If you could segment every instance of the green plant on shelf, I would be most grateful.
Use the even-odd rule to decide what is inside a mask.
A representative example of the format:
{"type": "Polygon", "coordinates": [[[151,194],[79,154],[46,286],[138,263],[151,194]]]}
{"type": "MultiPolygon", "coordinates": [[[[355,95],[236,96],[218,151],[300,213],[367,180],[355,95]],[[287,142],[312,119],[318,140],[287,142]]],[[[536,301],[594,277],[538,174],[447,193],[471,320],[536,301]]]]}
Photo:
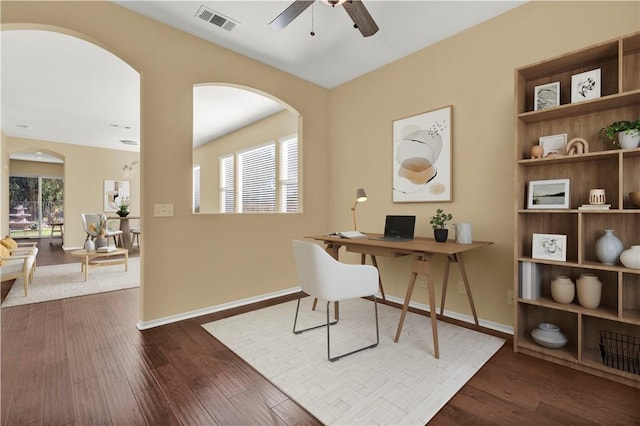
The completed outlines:
{"type": "Polygon", "coordinates": [[[640,119],[633,121],[625,120],[613,122],[606,127],[600,129],[599,133],[599,137],[602,142],[606,145],[608,145],[614,148],[620,148],[619,142],[616,140],[615,135],[620,132],[631,130],[631,131],[640,132],[640,119]]]}

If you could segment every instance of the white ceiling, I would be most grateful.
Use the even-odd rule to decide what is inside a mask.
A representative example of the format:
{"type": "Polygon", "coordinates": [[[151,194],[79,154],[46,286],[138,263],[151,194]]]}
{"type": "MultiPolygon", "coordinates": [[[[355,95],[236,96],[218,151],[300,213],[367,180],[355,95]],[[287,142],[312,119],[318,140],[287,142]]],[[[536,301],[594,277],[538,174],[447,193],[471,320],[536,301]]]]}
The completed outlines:
{"type": "MultiPolygon", "coordinates": [[[[525,1],[396,1],[366,0],[364,4],[380,29],[376,35],[365,38],[355,29],[344,9],[317,2],[283,30],[273,30],[267,25],[292,2],[288,1],[114,1],[119,5],[327,88],[332,88],[520,5],[525,1]],[[195,16],[201,4],[239,23],[232,31],[226,31],[195,16]],[[310,36],[312,16],[315,36],[310,36]]],[[[10,136],[137,151],[140,147],[121,144],[121,139],[140,141],[139,76],[133,69],[103,49],[79,39],[56,33],[40,31],[2,31],[1,84],[2,130],[10,136]]],[[[255,114],[263,117],[277,111],[274,102],[230,101],[228,87],[219,87],[216,94],[210,87],[194,98],[194,143],[212,139],[231,130],[231,116],[238,119],[237,126],[247,125],[255,114]],[[247,102],[259,109],[249,111],[247,102]]]]}

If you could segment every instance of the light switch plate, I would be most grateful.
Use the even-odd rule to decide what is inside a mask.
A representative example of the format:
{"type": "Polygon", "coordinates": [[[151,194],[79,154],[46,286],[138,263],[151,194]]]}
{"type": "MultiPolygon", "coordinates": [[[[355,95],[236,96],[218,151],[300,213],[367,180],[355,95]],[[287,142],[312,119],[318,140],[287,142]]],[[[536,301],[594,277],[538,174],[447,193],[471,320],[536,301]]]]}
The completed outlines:
{"type": "Polygon", "coordinates": [[[173,216],[173,204],[154,204],[154,216],[157,217],[169,217],[173,216]]]}

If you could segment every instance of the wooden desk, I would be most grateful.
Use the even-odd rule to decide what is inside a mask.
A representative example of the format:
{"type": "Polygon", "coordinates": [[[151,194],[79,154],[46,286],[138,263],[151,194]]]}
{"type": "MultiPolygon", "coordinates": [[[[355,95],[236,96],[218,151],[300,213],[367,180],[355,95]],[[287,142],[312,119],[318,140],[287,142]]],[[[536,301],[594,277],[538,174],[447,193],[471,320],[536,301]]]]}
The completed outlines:
{"type": "Polygon", "coordinates": [[[82,257],[81,271],[84,272],[85,282],[88,281],[88,275],[90,267],[117,265],[124,265],[126,273],[128,270],[128,249],[119,248],[110,252],[88,252],[84,249],[80,250],[72,251],[71,255],[75,257],[82,257]],[[101,260],[96,260],[99,258],[104,257],[108,258],[112,256],[117,256],[119,255],[124,255],[124,258],[101,260]]]}
{"type": "Polygon", "coordinates": [[[132,216],[130,215],[125,217],[115,216],[110,216],[106,219],[111,220],[120,220],[120,225],[119,229],[122,231],[122,235],[120,237],[120,242],[119,247],[131,250],[132,242],[129,219],[140,219],[140,216],[132,216]]]}
{"type": "Polygon", "coordinates": [[[408,255],[415,256],[411,271],[409,282],[394,342],[398,342],[418,274],[425,275],[429,296],[430,315],[431,319],[435,358],[439,358],[439,348],[437,334],[437,320],[435,295],[431,261],[434,255],[446,255],[440,314],[443,314],[447,289],[449,269],[452,261],[458,265],[465,287],[468,299],[476,325],[478,325],[478,320],[463,260],[463,252],[490,245],[493,242],[475,241],[470,244],[458,244],[454,242],[448,242],[440,243],[430,238],[417,237],[413,240],[401,242],[385,241],[370,239],[380,236],[379,234],[367,234],[370,238],[350,239],[327,235],[320,235],[308,237],[325,243],[326,249],[334,258],[338,259],[339,249],[344,246],[347,251],[374,256],[398,257],[408,255]]]}

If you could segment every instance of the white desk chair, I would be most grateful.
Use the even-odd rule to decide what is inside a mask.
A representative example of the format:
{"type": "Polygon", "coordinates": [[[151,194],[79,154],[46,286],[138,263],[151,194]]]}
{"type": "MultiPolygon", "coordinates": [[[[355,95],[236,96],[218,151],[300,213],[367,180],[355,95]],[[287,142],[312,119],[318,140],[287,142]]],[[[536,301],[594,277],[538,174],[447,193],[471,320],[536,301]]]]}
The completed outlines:
{"type": "Polygon", "coordinates": [[[326,323],[313,327],[301,330],[296,330],[301,296],[298,300],[293,329],[294,334],[326,326],[327,332],[327,356],[330,361],[335,361],[343,357],[368,349],[376,347],[379,343],[378,315],[376,294],[378,290],[378,270],[370,265],[354,265],[341,263],[332,257],[315,243],[293,240],[293,247],[300,288],[307,294],[327,302],[326,311],[326,323]],[[375,343],[338,356],[331,357],[331,350],[330,327],[339,321],[330,322],[329,315],[330,303],[348,299],[359,298],[373,295],[375,316],[376,339],[375,343]]]}

